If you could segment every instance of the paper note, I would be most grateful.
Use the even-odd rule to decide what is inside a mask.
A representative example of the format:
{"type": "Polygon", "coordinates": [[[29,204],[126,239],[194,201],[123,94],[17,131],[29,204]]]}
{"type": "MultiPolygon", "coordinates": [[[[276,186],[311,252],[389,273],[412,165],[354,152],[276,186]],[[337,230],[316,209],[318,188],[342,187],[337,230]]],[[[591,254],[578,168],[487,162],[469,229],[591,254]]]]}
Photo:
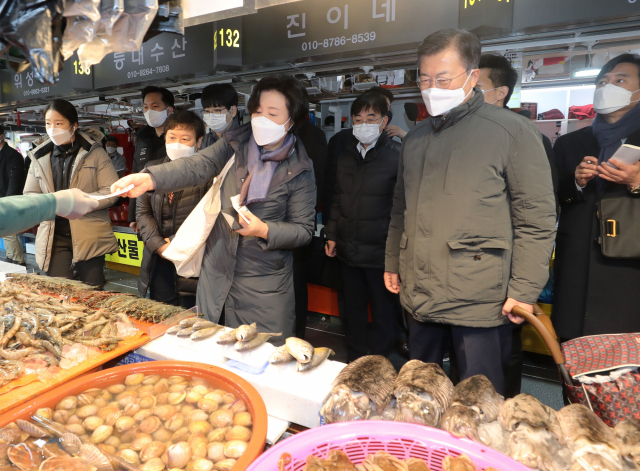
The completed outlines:
{"type": "Polygon", "coordinates": [[[243,205],[240,204],[240,195],[235,195],[237,196],[232,196],[230,199],[232,203],[233,208],[237,211],[247,224],[249,224],[250,220],[244,215],[248,213],[251,214],[247,207],[243,205]]]}
{"type": "Polygon", "coordinates": [[[98,196],[94,195],[88,195],[92,198],[96,200],[101,200],[121,195],[125,193],[126,193],[134,188],[134,184],[132,184],[128,186],[108,195],[102,195],[98,196]]]}

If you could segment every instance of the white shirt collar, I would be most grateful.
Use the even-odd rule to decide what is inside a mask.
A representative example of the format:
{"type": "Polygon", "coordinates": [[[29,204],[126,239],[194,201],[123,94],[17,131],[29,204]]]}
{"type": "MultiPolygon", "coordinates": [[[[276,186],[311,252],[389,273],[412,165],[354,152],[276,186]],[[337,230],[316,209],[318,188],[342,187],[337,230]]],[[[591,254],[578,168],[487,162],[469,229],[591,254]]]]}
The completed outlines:
{"type": "Polygon", "coordinates": [[[365,149],[363,145],[359,142],[358,141],[357,148],[357,149],[360,153],[363,159],[365,158],[368,151],[374,148],[377,143],[377,139],[365,149]]]}

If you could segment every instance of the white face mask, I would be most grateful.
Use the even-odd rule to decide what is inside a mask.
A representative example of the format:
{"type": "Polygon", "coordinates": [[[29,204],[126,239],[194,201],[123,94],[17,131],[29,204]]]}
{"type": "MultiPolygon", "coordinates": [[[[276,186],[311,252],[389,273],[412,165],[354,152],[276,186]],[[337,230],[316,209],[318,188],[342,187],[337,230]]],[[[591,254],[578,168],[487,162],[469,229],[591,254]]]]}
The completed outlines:
{"type": "Polygon", "coordinates": [[[168,116],[168,109],[161,111],[156,111],[151,109],[144,113],[145,118],[149,126],[156,128],[162,126],[166,120],[168,116]]]}
{"type": "Polygon", "coordinates": [[[379,137],[381,133],[380,128],[380,124],[374,124],[362,123],[364,124],[353,125],[353,135],[364,145],[369,145],[375,142],[379,137]]]}
{"type": "Polygon", "coordinates": [[[431,88],[421,91],[421,94],[426,105],[428,111],[431,116],[439,116],[447,113],[452,109],[460,105],[471,92],[471,90],[466,95],[464,92],[464,87],[468,81],[471,75],[469,72],[467,79],[462,87],[457,89],[449,89],[431,88]]]}
{"type": "Polygon", "coordinates": [[[106,150],[108,154],[112,154],[116,152],[117,150],[117,148],[113,147],[106,146],[106,150]]]}
{"type": "Polygon", "coordinates": [[[251,119],[251,122],[254,139],[259,146],[269,145],[279,140],[287,133],[286,124],[290,121],[290,117],[285,124],[280,125],[263,116],[251,119]]]}
{"type": "Polygon", "coordinates": [[[73,128],[73,124],[70,128],[66,129],[57,128],[53,127],[46,129],[47,133],[55,145],[61,145],[69,141],[72,137],[75,131],[71,132],[69,130],[73,128]]]}
{"type": "MultiPolygon", "coordinates": [[[[488,90],[481,90],[484,96],[485,95],[487,91],[488,92],[495,90],[496,90],[500,87],[496,87],[496,88],[488,90]]],[[[493,102],[487,104],[495,104],[500,99],[497,99],[493,102]]]]}
{"type": "MultiPolygon", "coordinates": [[[[596,90],[594,94],[594,100],[593,107],[596,112],[600,114],[608,114],[619,110],[624,107],[629,105],[632,103],[631,99],[633,92],[627,90],[621,87],[611,84],[607,84],[604,86],[596,90]]],[[[640,101],[640,100],[634,100],[633,102],[640,101]]]]}
{"type": "Polygon", "coordinates": [[[195,154],[195,146],[191,147],[181,143],[171,143],[166,145],[166,149],[167,155],[172,161],[175,160],[186,157],[189,157],[195,154]]]}
{"type": "Polygon", "coordinates": [[[229,123],[227,121],[228,111],[227,113],[221,114],[209,113],[205,113],[204,118],[205,123],[211,131],[218,132],[222,132],[227,127],[229,123]]]}

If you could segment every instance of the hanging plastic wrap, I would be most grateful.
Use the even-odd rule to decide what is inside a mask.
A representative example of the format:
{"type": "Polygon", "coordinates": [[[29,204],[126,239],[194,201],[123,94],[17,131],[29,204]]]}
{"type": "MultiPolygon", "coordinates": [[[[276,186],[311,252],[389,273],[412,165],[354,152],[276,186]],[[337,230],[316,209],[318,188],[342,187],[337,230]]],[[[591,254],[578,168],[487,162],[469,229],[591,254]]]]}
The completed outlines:
{"type": "Polygon", "coordinates": [[[100,0],[64,0],[64,11],[63,15],[68,18],[73,17],[85,17],[95,23],[101,18],[100,7],[100,0]]]}
{"type": "Polygon", "coordinates": [[[78,50],[78,54],[84,68],[98,63],[109,53],[118,53],[138,51],[142,45],[146,33],[154,19],[158,10],[158,0],[124,0],[124,10],[113,26],[111,34],[101,30],[97,33],[93,41],[82,45],[78,50]]]}
{"type": "Polygon", "coordinates": [[[182,35],[184,36],[182,0],[159,0],[159,5],[158,12],[153,22],[149,28],[144,38],[145,42],[154,37],[162,33],[172,33],[182,35]]]}
{"type": "Polygon", "coordinates": [[[92,41],[94,38],[96,24],[101,18],[99,7],[100,7],[100,0],[65,0],[64,5],[64,11],[63,15],[68,19],[63,38],[62,53],[64,60],[70,58],[80,45],[92,41]]]}
{"type": "Polygon", "coordinates": [[[97,34],[103,34],[111,37],[114,26],[124,11],[124,0],[102,0],[100,6],[101,17],[98,23],[97,34]]]}
{"type": "Polygon", "coordinates": [[[48,0],[36,2],[32,0],[6,0],[0,2],[0,38],[5,44],[15,46],[26,57],[33,69],[34,77],[40,81],[54,84],[58,77],[60,62],[59,48],[60,35],[62,31],[61,23],[62,7],[62,0],[48,0]]]}

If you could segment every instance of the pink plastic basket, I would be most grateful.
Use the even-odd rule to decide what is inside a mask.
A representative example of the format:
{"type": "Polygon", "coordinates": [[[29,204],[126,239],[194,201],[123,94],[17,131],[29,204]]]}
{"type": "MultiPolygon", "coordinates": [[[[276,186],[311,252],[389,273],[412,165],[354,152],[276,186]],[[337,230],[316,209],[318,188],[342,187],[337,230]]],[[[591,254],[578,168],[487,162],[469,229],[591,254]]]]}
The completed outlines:
{"type": "Polygon", "coordinates": [[[398,458],[405,459],[412,457],[424,459],[431,471],[442,471],[442,461],[446,455],[458,456],[464,453],[476,464],[478,471],[491,467],[501,471],[531,471],[529,468],[499,452],[470,440],[457,438],[445,431],[418,425],[398,422],[378,421],[356,421],[328,425],[313,429],[294,435],[271,448],[250,465],[247,471],[279,471],[278,464],[282,453],[289,453],[292,458],[292,463],[284,467],[285,471],[302,471],[306,463],[306,457],[312,454],[325,459],[330,451],[339,449],[345,452],[354,464],[359,464],[369,455],[383,450],[398,458]]]}

